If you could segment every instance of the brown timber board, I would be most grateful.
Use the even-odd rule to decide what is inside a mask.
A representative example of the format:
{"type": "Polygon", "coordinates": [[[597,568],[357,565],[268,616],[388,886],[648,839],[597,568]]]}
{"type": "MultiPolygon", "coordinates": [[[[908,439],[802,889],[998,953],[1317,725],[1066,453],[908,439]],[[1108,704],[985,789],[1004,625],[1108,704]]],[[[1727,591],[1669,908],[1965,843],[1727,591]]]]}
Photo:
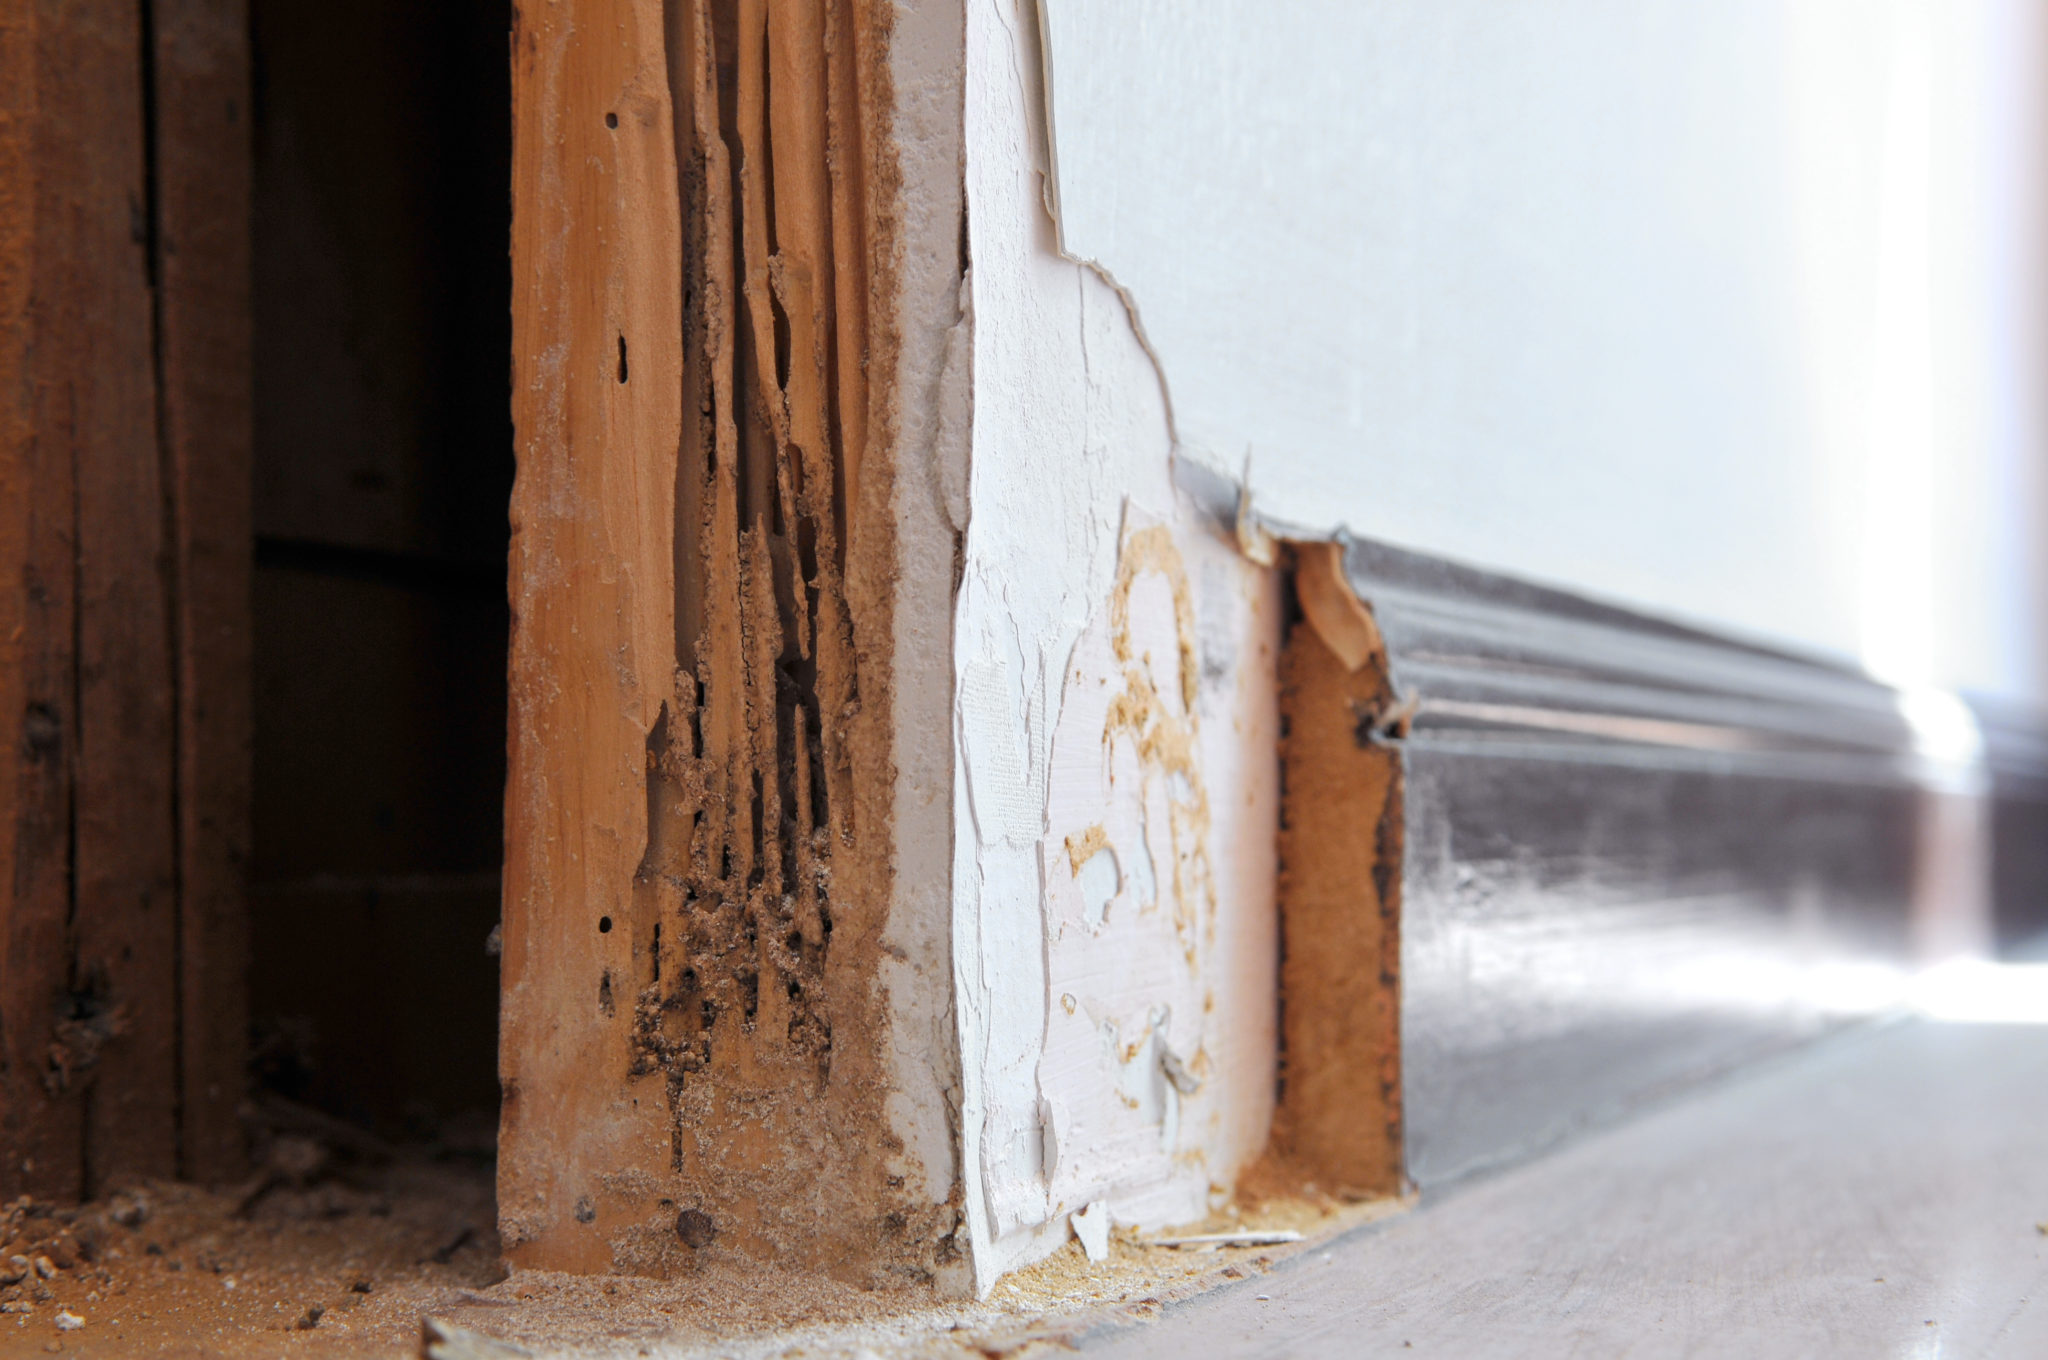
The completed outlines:
{"type": "MultiPolygon", "coordinates": [[[[0,698],[9,738],[0,759],[0,920],[0,1191],[72,1198],[126,1176],[179,1170],[179,817],[233,819],[246,796],[232,776],[179,795],[180,668],[178,499],[167,484],[196,475],[241,485],[246,471],[211,466],[210,441],[247,405],[234,354],[183,344],[191,321],[154,313],[154,271],[173,242],[154,210],[165,174],[154,171],[148,40],[156,16],[131,4],[46,2],[8,7],[0,113],[0,593],[0,698]],[[160,389],[158,338],[173,334],[177,382],[160,389]],[[162,443],[166,409],[206,435],[162,443]],[[214,384],[217,400],[188,402],[193,384],[214,384]]],[[[234,285],[246,218],[231,201],[192,240],[201,261],[227,237],[227,263],[181,285],[205,307],[245,308],[234,285]]],[[[247,626],[232,580],[201,607],[203,637],[247,626]]],[[[195,535],[246,568],[246,522],[222,516],[195,535]]],[[[187,190],[213,178],[218,146],[201,146],[171,171],[187,190]]],[[[231,1109],[242,1041],[235,1032],[215,1074],[222,1117],[231,1109]]],[[[243,678],[209,662],[187,694],[235,693],[243,678]]],[[[225,932],[239,929],[239,903],[229,891],[212,909],[225,932]]],[[[227,63],[239,71],[240,28],[227,27],[227,63]]],[[[212,715],[215,729],[241,723],[231,700],[212,715]]],[[[236,976],[207,980],[207,987],[239,988],[236,976]]]]}
{"type": "Polygon", "coordinates": [[[869,357],[892,342],[870,332],[866,303],[877,260],[873,106],[885,92],[886,8],[838,0],[577,0],[519,11],[514,44],[515,489],[500,1162],[501,1232],[519,1265],[675,1275],[726,1251],[810,1263],[861,1280],[927,1280],[950,1247],[955,1211],[905,1192],[886,1115],[888,997],[877,984],[891,890],[889,473],[866,456],[869,357]]]}
{"type": "Polygon", "coordinates": [[[247,1024],[247,865],[249,853],[251,606],[250,106],[247,8],[243,0],[153,0],[160,419],[174,594],[179,940],[180,1175],[214,1183],[240,1173],[243,1141],[235,1110],[242,1091],[247,1024]]]}
{"type": "Polygon", "coordinates": [[[1351,1199],[1399,1194],[1404,1187],[1399,1024],[1400,898],[1403,819],[1401,756],[1380,731],[1394,704],[1385,649],[1364,608],[1335,574],[1325,545],[1301,545],[1296,586],[1307,615],[1290,625],[1281,656],[1282,784],[1279,905],[1282,940],[1281,1088],[1271,1154],[1282,1177],[1351,1199]],[[1327,628],[1356,664],[1347,663],[1324,637],[1327,628]]]}
{"type": "Polygon", "coordinates": [[[50,36],[42,6],[12,5],[0,13],[0,263],[0,471],[0,713],[4,713],[6,744],[0,748],[0,907],[4,907],[4,939],[0,939],[0,1193],[76,1195],[82,1186],[80,1091],[45,1084],[51,1027],[70,980],[71,785],[76,728],[74,657],[74,453],[53,421],[70,403],[53,401],[48,373],[63,363],[42,334],[58,280],[43,237],[50,232],[49,215],[64,200],[42,173],[52,112],[65,113],[63,87],[53,87],[46,68],[71,54],[50,36]]]}

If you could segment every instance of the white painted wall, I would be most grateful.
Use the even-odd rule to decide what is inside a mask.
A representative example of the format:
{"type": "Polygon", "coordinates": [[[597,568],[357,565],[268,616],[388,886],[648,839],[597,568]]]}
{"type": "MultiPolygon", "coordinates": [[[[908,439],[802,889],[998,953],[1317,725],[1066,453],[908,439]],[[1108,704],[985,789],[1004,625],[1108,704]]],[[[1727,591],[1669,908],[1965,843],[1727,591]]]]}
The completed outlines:
{"type": "Polygon", "coordinates": [[[1490,0],[1205,0],[1043,0],[1061,241],[1067,253],[1099,262],[1130,295],[1165,376],[1181,454],[1249,484],[1262,515],[1318,534],[1337,528],[1871,664],[1895,680],[2042,694],[2043,423],[2039,406],[2043,31],[2034,0],[1550,0],[1505,6],[1490,0]]]}

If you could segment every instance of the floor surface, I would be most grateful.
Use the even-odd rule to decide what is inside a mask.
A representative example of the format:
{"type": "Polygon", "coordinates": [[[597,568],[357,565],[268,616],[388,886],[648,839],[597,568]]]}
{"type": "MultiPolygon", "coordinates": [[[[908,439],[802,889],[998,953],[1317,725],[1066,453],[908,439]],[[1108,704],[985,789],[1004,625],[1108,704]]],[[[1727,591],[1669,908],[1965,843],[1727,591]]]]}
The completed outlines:
{"type": "Polygon", "coordinates": [[[1087,1357],[1494,1356],[1981,1356],[2048,1357],[2048,1024],[1967,1025],[1916,1019],[1870,1027],[1810,1047],[1518,1167],[1441,1195],[1411,1214],[1281,1264],[1272,1272],[1171,1307],[1148,1325],[1096,1332],[1080,1345],[1087,1357]]]}

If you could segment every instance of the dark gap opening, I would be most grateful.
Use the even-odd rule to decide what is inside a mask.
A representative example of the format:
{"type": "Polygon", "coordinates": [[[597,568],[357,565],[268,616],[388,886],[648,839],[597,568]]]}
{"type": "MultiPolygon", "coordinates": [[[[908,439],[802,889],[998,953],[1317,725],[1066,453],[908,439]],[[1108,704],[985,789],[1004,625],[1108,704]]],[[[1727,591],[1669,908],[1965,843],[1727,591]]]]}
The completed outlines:
{"type": "Polygon", "coordinates": [[[251,882],[253,1081],[259,1101],[307,1108],[480,1172],[494,1156],[497,1110],[497,959],[506,715],[508,505],[513,469],[509,407],[510,11],[506,0],[368,0],[345,7],[253,0],[255,337],[254,836],[251,882]]]}
{"type": "MultiPolygon", "coordinates": [[[[758,177],[762,185],[762,225],[768,260],[774,262],[779,254],[776,205],[775,156],[772,116],[766,111],[774,107],[773,70],[768,43],[761,43],[761,66],[758,76],[763,94],[764,111],[758,177]]],[[[787,391],[792,357],[792,339],[790,323],[780,290],[770,286],[769,297],[774,348],[773,367],[778,393],[787,391]]]]}
{"type": "Polygon", "coordinates": [[[779,856],[780,890],[784,895],[798,893],[798,780],[797,725],[802,721],[804,684],[793,672],[796,664],[786,658],[775,667],[777,696],[776,751],[780,805],[776,810],[776,823],[770,830],[775,836],[779,856]]]}
{"type": "MultiPolygon", "coordinates": [[[[716,468],[716,411],[704,340],[708,327],[698,290],[697,271],[685,267],[679,321],[684,350],[682,420],[675,477],[675,518],[672,550],[675,588],[675,631],[679,672],[694,676],[705,611],[706,580],[702,560],[706,474],[716,468]]],[[[679,0],[662,0],[667,84],[672,111],[679,211],[684,261],[708,259],[707,168],[696,134],[695,73],[688,68],[693,61],[695,14],[679,0]]]]}

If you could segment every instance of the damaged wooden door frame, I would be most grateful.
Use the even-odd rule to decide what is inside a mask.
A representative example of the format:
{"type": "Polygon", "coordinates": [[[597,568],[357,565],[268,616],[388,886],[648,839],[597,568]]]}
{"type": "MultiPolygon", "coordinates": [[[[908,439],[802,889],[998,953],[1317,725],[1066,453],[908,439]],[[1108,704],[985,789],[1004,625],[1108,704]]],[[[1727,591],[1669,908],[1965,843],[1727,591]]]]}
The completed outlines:
{"type": "Polygon", "coordinates": [[[718,1251],[773,1255],[875,1282],[940,1279],[961,1269],[947,1091],[955,1082],[944,874],[949,753],[944,716],[952,532],[934,489],[941,442],[965,437],[941,421],[942,380],[959,287],[958,15],[944,5],[893,6],[861,0],[574,0],[517,7],[514,28],[514,410],[516,433],[501,1067],[500,1221],[509,1259],[523,1266],[672,1273],[718,1251]]]}

